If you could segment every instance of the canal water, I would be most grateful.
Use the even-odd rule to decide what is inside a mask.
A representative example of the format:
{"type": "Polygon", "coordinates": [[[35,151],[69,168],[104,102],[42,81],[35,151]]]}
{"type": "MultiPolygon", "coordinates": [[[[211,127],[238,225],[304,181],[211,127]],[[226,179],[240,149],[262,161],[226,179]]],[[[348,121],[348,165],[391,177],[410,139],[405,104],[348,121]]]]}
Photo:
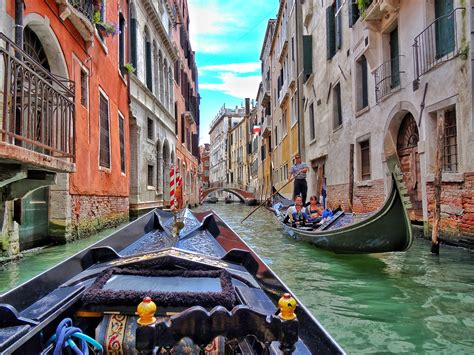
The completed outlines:
{"type": "MultiPolygon", "coordinates": [[[[409,251],[402,253],[392,253],[376,255],[339,255],[317,249],[305,243],[294,241],[282,232],[268,211],[260,209],[241,225],[240,220],[253,209],[244,205],[220,203],[216,205],[204,205],[198,209],[214,208],[275,271],[348,353],[366,354],[375,353],[474,354],[474,256],[470,251],[442,246],[439,257],[431,255],[429,242],[417,239],[409,251]]],[[[47,249],[16,262],[0,268],[0,293],[20,283],[72,254],[101,237],[101,235],[87,241],[47,249]]]]}

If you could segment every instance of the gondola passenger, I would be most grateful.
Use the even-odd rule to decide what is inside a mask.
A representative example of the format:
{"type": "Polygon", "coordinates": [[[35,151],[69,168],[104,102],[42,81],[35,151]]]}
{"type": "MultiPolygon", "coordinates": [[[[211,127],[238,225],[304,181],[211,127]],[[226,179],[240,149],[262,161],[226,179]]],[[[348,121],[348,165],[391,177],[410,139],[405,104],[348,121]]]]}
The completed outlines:
{"type": "Polygon", "coordinates": [[[285,223],[291,222],[292,226],[304,225],[309,222],[310,217],[307,213],[306,209],[303,205],[302,197],[300,196],[296,196],[294,200],[295,201],[295,205],[288,208],[286,216],[284,220],[284,224],[285,223]]]}

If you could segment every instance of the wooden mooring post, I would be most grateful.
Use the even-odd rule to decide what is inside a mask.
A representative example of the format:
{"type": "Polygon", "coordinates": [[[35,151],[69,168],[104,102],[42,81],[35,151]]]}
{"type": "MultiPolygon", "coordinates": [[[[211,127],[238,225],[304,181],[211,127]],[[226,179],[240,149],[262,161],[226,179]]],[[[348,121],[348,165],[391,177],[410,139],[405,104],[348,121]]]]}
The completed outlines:
{"type": "Polygon", "coordinates": [[[439,228],[441,216],[441,197],[442,179],[443,161],[444,153],[443,155],[445,132],[445,119],[444,112],[439,112],[437,116],[437,137],[435,167],[433,187],[434,187],[434,205],[433,220],[431,252],[434,254],[439,255],[439,228]]]}

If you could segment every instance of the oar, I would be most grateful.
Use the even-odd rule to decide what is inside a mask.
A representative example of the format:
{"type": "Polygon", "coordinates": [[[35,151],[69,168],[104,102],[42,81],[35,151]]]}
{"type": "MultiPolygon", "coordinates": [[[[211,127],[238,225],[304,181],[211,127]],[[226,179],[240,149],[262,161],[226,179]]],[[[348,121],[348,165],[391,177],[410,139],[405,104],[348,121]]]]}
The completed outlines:
{"type": "Polygon", "coordinates": [[[300,174],[303,172],[301,171],[294,176],[289,179],[287,183],[286,183],[279,189],[275,192],[263,202],[252,211],[243,219],[242,219],[240,223],[242,223],[249,217],[257,210],[264,205],[264,204],[285,187],[292,181],[300,174]]]}

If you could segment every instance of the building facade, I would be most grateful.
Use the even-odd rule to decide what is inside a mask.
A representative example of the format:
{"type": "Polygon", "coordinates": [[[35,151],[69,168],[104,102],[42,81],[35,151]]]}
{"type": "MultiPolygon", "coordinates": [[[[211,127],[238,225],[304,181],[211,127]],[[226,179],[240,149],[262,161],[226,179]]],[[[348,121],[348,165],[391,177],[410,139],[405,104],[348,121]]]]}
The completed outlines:
{"type": "Polygon", "coordinates": [[[234,125],[230,126],[227,139],[228,143],[228,148],[227,183],[234,184],[242,188],[246,188],[249,183],[249,179],[250,177],[248,168],[249,158],[249,149],[248,147],[250,134],[249,133],[249,110],[248,99],[246,99],[246,104],[245,113],[241,120],[234,125]]]}
{"type": "MultiPolygon", "coordinates": [[[[84,4],[65,0],[52,3],[27,1],[2,1],[0,8],[0,31],[6,35],[2,39],[2,53],[6,59],[13,48],[6,38],[15,38],[13,29],[17,29],[17,46],[24,49],[34,60],[33,64],[25,63],[31,60],[23,55],[23,69],[31,73],[17,80],[30,80],[19,86],[12,86],[6,97],[16,101],[16,120],[12,120],[13,115],[2,117],[2,124],[6,124],[18,136],[13,140],[6,135],[2,136],[2,155],[17,156],[12,146],[23,148],[22,153],[32,152],[27,159],[18,161],[25,169],[17,178],[43,174],[42,181],[51,180],[41,187],[35,186],[33,195],[27,193],[7,194],[17,201],[18,211],[27,209],[31,203],[43,206],[36,216],[23,215],[24,220],[22,224],[11,223],[10,207],[6,208],[5,226],[7,237],[3,249],[11,253],[36,244],[34,240],[22,241],[23,235],[28,239],[34,229],[43,226],[48,239],[69,240],[89,235],[107,226],[115,225],[128,218],[129,177],[128,136],[128,92],[125,73],[122,68],[126,62],[128,5],[126,1],[97,1],[84,4]],[[39,171],[55,171],[56,177],[46,173],[28,173],[33,155],[39,171]],[[45,96],[30,97],[28,102],[21,88],[30,87],[30,92],[43,92],[45,96]]],[[[9,80],[3,66],[2,80],[9,80]]],[[[22,222],[18,212],[15,220],[22,222]]]]}
{"type": "Polygon", "coordinates": [[[177,156],[176,164],[177,170],[181,176],[183,181],[183,197],[185,204],[189,204],[196,205],[199,201],[198,175],[199,153],[199,105],[198,82],[198,73],[195,61],[195,53],[192,49],[190,39],[189,24],[190,24],[188,3],[187,0],[173,0],[172,3],[177,22],[173,29],[173,37],[178,53],[178,57],[174,62],[174,76],[175,112],[177,140],[176,152],[177,156]]]}
{"type": "Polygon", "coordinates": [[[207,143],[202,146],[200,146],[200,165],[201,181],[201,185],[202,189],[205,189],[209,188],[210,168],[210,145],[211,144],[207,143]]]}
{"type": "Polygon", "coordinates": [[[178,56],[173,41],[172,27],[177,23],[172,12],[172,4],[167,0],[156,2],[145,0],[136,0],[130,4],[130,63],[133,67],[133,71],[130,75],[130,152],[131,156],[130,187],[130,213],[136,215],[147,210],[158,207],[163,207],[169,205],[169,185],[170,167],[175,163],[177,142],[176,133],[174,79],[173,68],[178,56]]]}
{"type": "Polygon", "coordinates": [[[211,145],[210,156],[210,184],[222,183],[228,183],[229,174],[228,167],[228,153],[229,149],[228,142],[228,133],[243,117],[245,113],[244,107],[235,107],[235,109],[226,108],[224,105],[211,123],[209,132],[211,145]]]}
{"type": "Polygon", "coordinates": [[[325,181],[329,200],[333,205],[342,202],[357,212],[373,211],[381,206],[391,183],[385,164],[385,158],[390,154],[397,153],[413,207],[409,212],[412,221],[424,225],[425,234],[429,233],[434,207],[433,187],[436,150],[443,153],[441,196],[441,234],[453,241],[462,241],[464,236],[472,236],[474,231],[472,200],[474,163],[472,143],[474,137],[472,96],[471,27],[472,9],[463,1],[432,0],[416,2],[377,0],[366,2],[366,8],[359,8],[356,3],[337,1],[323,1],[324,6],[309,1],[303,5],[304,37],[311,38],[308,47],[312,48],[312,72],[304,84],[305,103],[306,161],[310,163],[309,192],[319,194],[325,181]],[[437,124],[441,124],[444,140],[441,146],[437,140],[437,124]]]}
{"type": "Polygon", "coordinates": [[[271,104],[270,111],[272,118],[272,160],[273,164],[272,171],[272,183],[278,189],[282,188],[281,193],[291,197],[292,191],[292,184],[287,184],[291,167],[295,156],[300,151],[300,136],[298,120],[299,109],[298,80],[298,38],[297,34],[298,14],[298,1],[281,1],[271,40],[269,55],[270,61],[270,80],[271,104]]]}

